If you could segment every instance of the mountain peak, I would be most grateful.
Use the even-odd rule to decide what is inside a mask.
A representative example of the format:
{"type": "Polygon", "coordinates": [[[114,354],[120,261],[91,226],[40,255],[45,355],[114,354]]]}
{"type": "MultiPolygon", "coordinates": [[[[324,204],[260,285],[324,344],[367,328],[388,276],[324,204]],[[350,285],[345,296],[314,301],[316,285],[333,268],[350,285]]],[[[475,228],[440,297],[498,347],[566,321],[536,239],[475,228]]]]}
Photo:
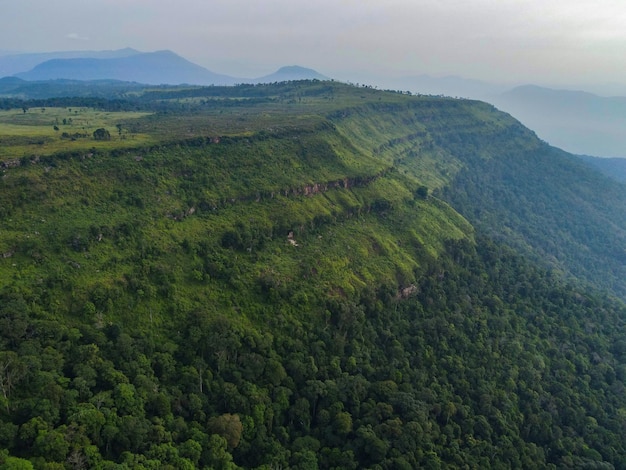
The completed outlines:
{"type": "Polygon", "coordinates": [[[292,65],[288,66],[284,66],[278,69],[277,73],[287,73],[302,72],[313,73],[317,73],[315,70],[296,65],[292,65]]]}
{"type": "Polygon", "coordinates": [[[229,85],[235,82],[234,78],[214,73],[198,65],[191,62],[170,50],[161,50],[153,52],[132,54],[120,57],[104,58],[56,58],[40,63],[30,70],[15,75],[26,80],[41,80],[64,79],[89,80],[110,79],[155,85],[168,84],[172,85],[183,84],[206,85],[229,85]]]}
{"type": "Polygon", "coordinates": [[[291,65],[289,66],[283,66],[273,73],[256,79],[253,81],[260,83],[268,83],[298,80],[311,80],[315,79],[320,80],[328,80],[329,78],[312,69],[296,65],[291,65]]]}

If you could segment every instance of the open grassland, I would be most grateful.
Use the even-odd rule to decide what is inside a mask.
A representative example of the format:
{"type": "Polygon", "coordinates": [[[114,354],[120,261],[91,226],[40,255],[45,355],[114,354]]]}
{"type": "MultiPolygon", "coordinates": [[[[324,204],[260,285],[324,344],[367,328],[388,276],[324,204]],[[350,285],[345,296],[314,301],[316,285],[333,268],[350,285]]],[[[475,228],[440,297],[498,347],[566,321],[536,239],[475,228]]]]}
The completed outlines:
{"type": "MultiPolygon", "coordinates": [[[[356,88],[345,84],[325,82],[288,82],[272,85],[244,85],[236,87],[202,87],[165,91],[156,89],[144,91],[141,99],[159,103],[169,111],[136,122],[136,129],[141,132],[156,133],[163,138],[172,139],[212,135],[238,135],[292,128],[314,127],[326,116],[342,117],[345,111],[361,106],[378,104],[395,105],[406,103],[407,96],[399,93],[391,93],[367,87],[356,88]]],[[[436,99],[427,96],[413,97],[426,102],[436,99]]]]}
{"type": "Polygon", "coordinates": [[[26,108],[0,111],[0,160],[4,161],[17,158],[48,155],[63,151],[87,150],[92,148],[110,149],[140,145],[154,140],[145,133],[137,133],[130,130],[128,125],[132,121],[150,114],[145,112],[110,112],[84,107],[71,108],[67,107],[42,107],[30,109],[26,108]],[[99,128],[103,128],[109,131],[112,139],[105,141],[94,141],[93,132],[99,128]]]}

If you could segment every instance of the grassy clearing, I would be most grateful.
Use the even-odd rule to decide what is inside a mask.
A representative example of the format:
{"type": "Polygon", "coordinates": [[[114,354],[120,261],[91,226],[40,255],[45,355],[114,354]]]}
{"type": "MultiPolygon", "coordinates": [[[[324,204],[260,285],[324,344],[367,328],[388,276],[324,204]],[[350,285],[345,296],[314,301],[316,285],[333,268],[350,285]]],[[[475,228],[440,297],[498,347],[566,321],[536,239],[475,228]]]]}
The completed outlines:
{"type": "Polygon", "coordinates": [[[85,107],[71,108],[63,108],[41,107],[43,108],[19,109],[0,111],[0,160],[26,157],[34,155],[48,155],[63,151],[86,150],[91,148],[106,149],[135,146],[155,141],[146,133],[136,133],[129,124],[133,121],[151,113],[141,112],[107,112],[85,107]],[[106,128],[112,137],[110,141],[94,141],[93,132],[99,128],[106,128]]]}

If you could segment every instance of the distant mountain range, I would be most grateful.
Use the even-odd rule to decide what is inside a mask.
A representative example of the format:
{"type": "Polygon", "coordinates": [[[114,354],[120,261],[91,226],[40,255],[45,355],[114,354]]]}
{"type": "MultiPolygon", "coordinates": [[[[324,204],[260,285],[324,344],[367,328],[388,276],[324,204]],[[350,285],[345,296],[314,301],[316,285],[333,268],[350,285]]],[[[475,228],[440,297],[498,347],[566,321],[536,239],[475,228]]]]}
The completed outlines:
{"type": "Polygon", "coordinates": [[[237,83],[268,83],[280,81],[308,79],[328,79],[314,70],[297,66],[284,67],[273,73],[259,78],[239,78],[213,72],[167,50],[145,53],[128,48],[115,51],[87,52],[88,51],[11,55],[0,58],[0,76],[13,76],[29,81],[64,80],[116,80],[153,85],[175,85],[182,84],[205,85],[233,85],[237,83]]]}
{"type": "Polygon", "coordinates": [[[491,102],[499,108],[509,113],[536,132],[543,139],[551,144],[573,153],[606,157],[626,157],[626,97],[602,97],[582,91],[558,90],[529,85],[515,88],[492,98],[491,102]]]}
{"type": "Polygon", "coordinates": [[[103,51],[63,51],[43,53],[0,54],[0,77],[12,76],[20,73],[27,72],[43,62],[54,59],[70,59],[81,58],[106,59],[126,57],[140,54],[140,52],[131,48],[103,51]]]}
{"type": "Polygon", "coordinates": [[[181,57],[170,51],[159,51],[150,53],[141,53],[123,57],[107,58],[85,58],[51,59],[39,64],[29,71],[14,75],[25,80],[36,81],[59,79],[94,80],[101,79],[110,79],[155,85],[168,84],[230,85],[237,83],[235,78],[212,72],[181,57]]]}

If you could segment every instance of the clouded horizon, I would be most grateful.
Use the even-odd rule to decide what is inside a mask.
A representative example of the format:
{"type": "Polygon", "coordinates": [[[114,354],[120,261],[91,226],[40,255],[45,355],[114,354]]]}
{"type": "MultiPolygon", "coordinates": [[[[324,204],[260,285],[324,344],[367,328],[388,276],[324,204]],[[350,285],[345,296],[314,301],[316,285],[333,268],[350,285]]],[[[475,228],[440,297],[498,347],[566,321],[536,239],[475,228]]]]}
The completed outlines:
{"type": "Polygon", "coordinates": [[[146,52],[169,49],[215,72],[241,77],[261,76],[281,66],[296,64],[313,68],[325,75],[344,80],[362,81],[376,77],[396,77],[424,74],[436,76],[455,75],[498,83],[534,83],[548,85],[581,87],[611,83],[626,85],[626,3],[620,0],[579,1],[549,0],[320,0],[313,2],[294,0],[213,0],[180,0],[176,2],[157,0],[61,0],[54,2],[0,0],[0,50],[20,52],[46,52],[66,50],[109,50],[130,47],[146,52]]]}

